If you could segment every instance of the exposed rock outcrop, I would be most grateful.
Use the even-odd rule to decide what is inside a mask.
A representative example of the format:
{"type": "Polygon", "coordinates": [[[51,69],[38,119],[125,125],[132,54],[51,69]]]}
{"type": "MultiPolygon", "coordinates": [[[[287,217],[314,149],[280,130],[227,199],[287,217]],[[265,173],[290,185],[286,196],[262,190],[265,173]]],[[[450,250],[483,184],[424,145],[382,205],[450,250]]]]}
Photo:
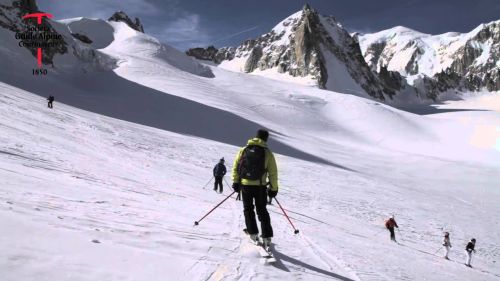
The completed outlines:
{"type": "Polygon", "coordinates": [[[196,59],[210,61],[215,61],[215,58],[218,51],[214,46],[210,46],[207,48],[194,48],[190,49],[185,53],[189,56],[195,57],[196,59]]]}
{"type": "Polygon", "coordinates": [[[92,44],[93,42],[92,40],[85,35],[77,33],[71,33],[72,36],[77,39],[84,43],[88,44],[92,44]]]}
{"type": "Polygon", "coordinates": [[[144,28],[139,19],[139,18],[136,17],[134,22],[125,12],[121,11],[118,11],[113,14],[107,21],[123,22],[127,24],[128,26],[137,31],[144,33],[144,28]]]}

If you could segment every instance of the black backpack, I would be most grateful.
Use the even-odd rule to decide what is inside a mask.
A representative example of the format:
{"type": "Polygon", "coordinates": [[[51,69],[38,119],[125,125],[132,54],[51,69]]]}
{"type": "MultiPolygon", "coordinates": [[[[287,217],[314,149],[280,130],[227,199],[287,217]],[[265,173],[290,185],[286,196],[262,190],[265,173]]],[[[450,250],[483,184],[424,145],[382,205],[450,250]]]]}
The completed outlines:
{"type": "Polygon", "coordinates": [[[261,180],[266,171],[265,162],[266,148],[256,145],[250,145],[245,147],[240,158],[238,165],[238,174],[240,179],[253,180],[261,180]]]}

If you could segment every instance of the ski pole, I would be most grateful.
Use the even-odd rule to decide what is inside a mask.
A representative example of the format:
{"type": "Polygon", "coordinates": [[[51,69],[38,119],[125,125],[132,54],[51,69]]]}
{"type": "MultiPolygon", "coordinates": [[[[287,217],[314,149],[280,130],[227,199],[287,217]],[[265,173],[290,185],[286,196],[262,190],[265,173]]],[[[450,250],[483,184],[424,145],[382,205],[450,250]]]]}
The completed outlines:
{"type": "Polygon", "coordinates": [[[283,208],[275,196],[274,198],[275,200],[278,204],[285,216],[286,217],[293,228],[294,230],[294,234],[298,234],[299,232],[299,230],[295,228],[295,227],[288,216],[283,208]]]}
{"type": "MultiPolygon", "coordinates": [[[[236,201],[241,200],[241,195],[239,191],[236,198],[236,201]]],[[[231,185],[229,185],[227,181],[226,181],[224,177],[224,181],[228,187],[231,187],[231,185]]]]}
{"type": "Polygon", "coordinates": [[[442,247],[440,247],[433,253],[434,255],[437,254],[440,250],[441,252],[442,247]]]}
{"type": "Polygon", "coordinates": [[[398,233],[400,236],[401,241],[403,241],[404,240],[402,235],[399,229],[399,227],[397,228],[398,232],[398,233]]]}
{"type": "Polygon", "coordinates": [[[203,189],[205,189],[207,185],[211,182],[214,177],[214,176],[211,178],[210,179],[203,187],[203,189]]]}
{"type": "Polygon", "coordinates": [[[228,188],[232,186],[230,185],[229,184],[224,177],[223,179],[226,184],[228,188]]]}
{"type": "Polygon", "coordinates": [[[206,217],[213,211],[217,208],[229,198],[236,192],[234,191],[223,200],[212,209],[200,219],[199,220],[194,222],[194,225],[198,225],[200,221],[201,221],[206,217]]]}

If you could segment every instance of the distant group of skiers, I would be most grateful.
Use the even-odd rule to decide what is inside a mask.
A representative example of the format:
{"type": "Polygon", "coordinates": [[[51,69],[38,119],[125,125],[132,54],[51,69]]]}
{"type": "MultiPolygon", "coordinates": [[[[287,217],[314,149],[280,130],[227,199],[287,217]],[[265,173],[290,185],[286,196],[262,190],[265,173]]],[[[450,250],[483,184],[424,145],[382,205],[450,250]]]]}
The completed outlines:
{"type": "MultiPolygon", "coordinates": [[[[466,252],[466,260],[465,265],[469,267],[471,267],[472,253],[476,253],[475,249],[476,239],[472,238],[467,244],[465,248],[466,252]]],[[[393,214],[389,219],[385,221],[385,227],[389,230],[390,234],[390,240],[396,242],[395,231],[394,233],[394,228],[399,228],[394,218],[393,214]]],[[[444,238],[442,246],[444,247],[445,255],[444,253],[444,258],[448,260],[449,260],[449,257],[448,257],[450,250],[452,247],[450,239],[450,235],[448,231],[444,233],[444,238]]]]}
{"type": "MultiPolygon", "coordinates": [[[[234,161],[232,172],[233,189],[239,196],[242,195],[246,230],[252,240],[258,242],[259,240],[259,230],[257,226],[254,209],[255,208],[261,226],[263,245],[270,245],[273,234],[270,217],[266,205],[271,202],[278,192],[278,174],[276,162],[273,154],[267,146],[267,141],[270,133],[267,130],[259,129],[255,138],[249,139],[246,146],[240,149],[234,161]]],[[[213,169],[214,185],[214,190],[222,194],[223,188],[223,178],[227,171],[224,164],[225,160],[222,157],[213,169]]],[[[393,214],[389,219],[385,221],[385,227],[390,231],[390,240],[396,242],[395,228],[399,228],[393,214]]],[[[465,247],[467,258],[465,264],[471,268],[472,253],[475,252],[475,245],[476,241],[473,237],[465,247]]],[[[445,232],[443,244],[445,252],[444,258],[449,260],[448,255],[451,247],[450,236],[448,232],[445,232]]]]}

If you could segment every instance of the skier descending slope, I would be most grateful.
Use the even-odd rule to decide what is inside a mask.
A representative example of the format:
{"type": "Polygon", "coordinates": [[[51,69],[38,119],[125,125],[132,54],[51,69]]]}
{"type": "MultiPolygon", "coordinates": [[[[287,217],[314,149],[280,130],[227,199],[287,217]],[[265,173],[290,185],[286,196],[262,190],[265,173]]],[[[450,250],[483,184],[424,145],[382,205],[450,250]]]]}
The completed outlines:
{"type": "Polygon", "coordinates": [[[475,254],[476,250],[475,249],[476,239],[472,238],[468,243],[466,246],[466,260],[465,265],[469,267],[473,267],[471,266],[472,252],[474,252],[475,254]]]}
{"type": "Polygon", "coordinates": [[[55,99],[54,96],[51,95],[47,98],[48,102],[48,108],[53,108],[53,103],[55,99]]]}
{"type": "Polygon", "coordinates": [[[390,239],[395,242],[397,242],[395,236],[394,227],[398,228],[398,226],[395,220],[393,214],[385,223],[386,228],[390,231],[390,239]]]}
{"type": "Polygon", "coordinates": [[[213,175],[215,179],[214,186],[214,191],[218,192],[217,191],[217,187],[219,187],[219,193],[222,193],[223,191],[223,184],[222,182],[224,177],[226,173],[226,168],[224,164],[225,161],[224,158],[221,158],[219,162],[219,163],[216,164],[213,170],[213,175]]]}
{"type": "Polygon", "coordinates": [[[268,131],[262,129],[257,131],[257,136],[249,140],[246,147],[241,148],[237,155],[232,169],[233,188],[235,192],[242,192],[246,230],[250,237],[254,242],[259,243],[258,231],[254,210],[254,204],[261,226],[263,242],[263,247],[268,251],[273,235],[273,231],[269,214],[266,207],[267,201],[267,196],[274,198],[278,192],[278,175],[276,162],[273,154],[267,147],[267,142],[269,135],[268,131]],[[270,190],[266,188],[268,178],[270,182],[270,190]]]}
{"type": "Polygon", "coordinates": [[[449,259],[448,256],[450,249],[452,246],[450,241],[449,232],[445,232],[444,237],[443,245],[445,249],[445,254],[444,258],[447,259],[449,259]]]}

